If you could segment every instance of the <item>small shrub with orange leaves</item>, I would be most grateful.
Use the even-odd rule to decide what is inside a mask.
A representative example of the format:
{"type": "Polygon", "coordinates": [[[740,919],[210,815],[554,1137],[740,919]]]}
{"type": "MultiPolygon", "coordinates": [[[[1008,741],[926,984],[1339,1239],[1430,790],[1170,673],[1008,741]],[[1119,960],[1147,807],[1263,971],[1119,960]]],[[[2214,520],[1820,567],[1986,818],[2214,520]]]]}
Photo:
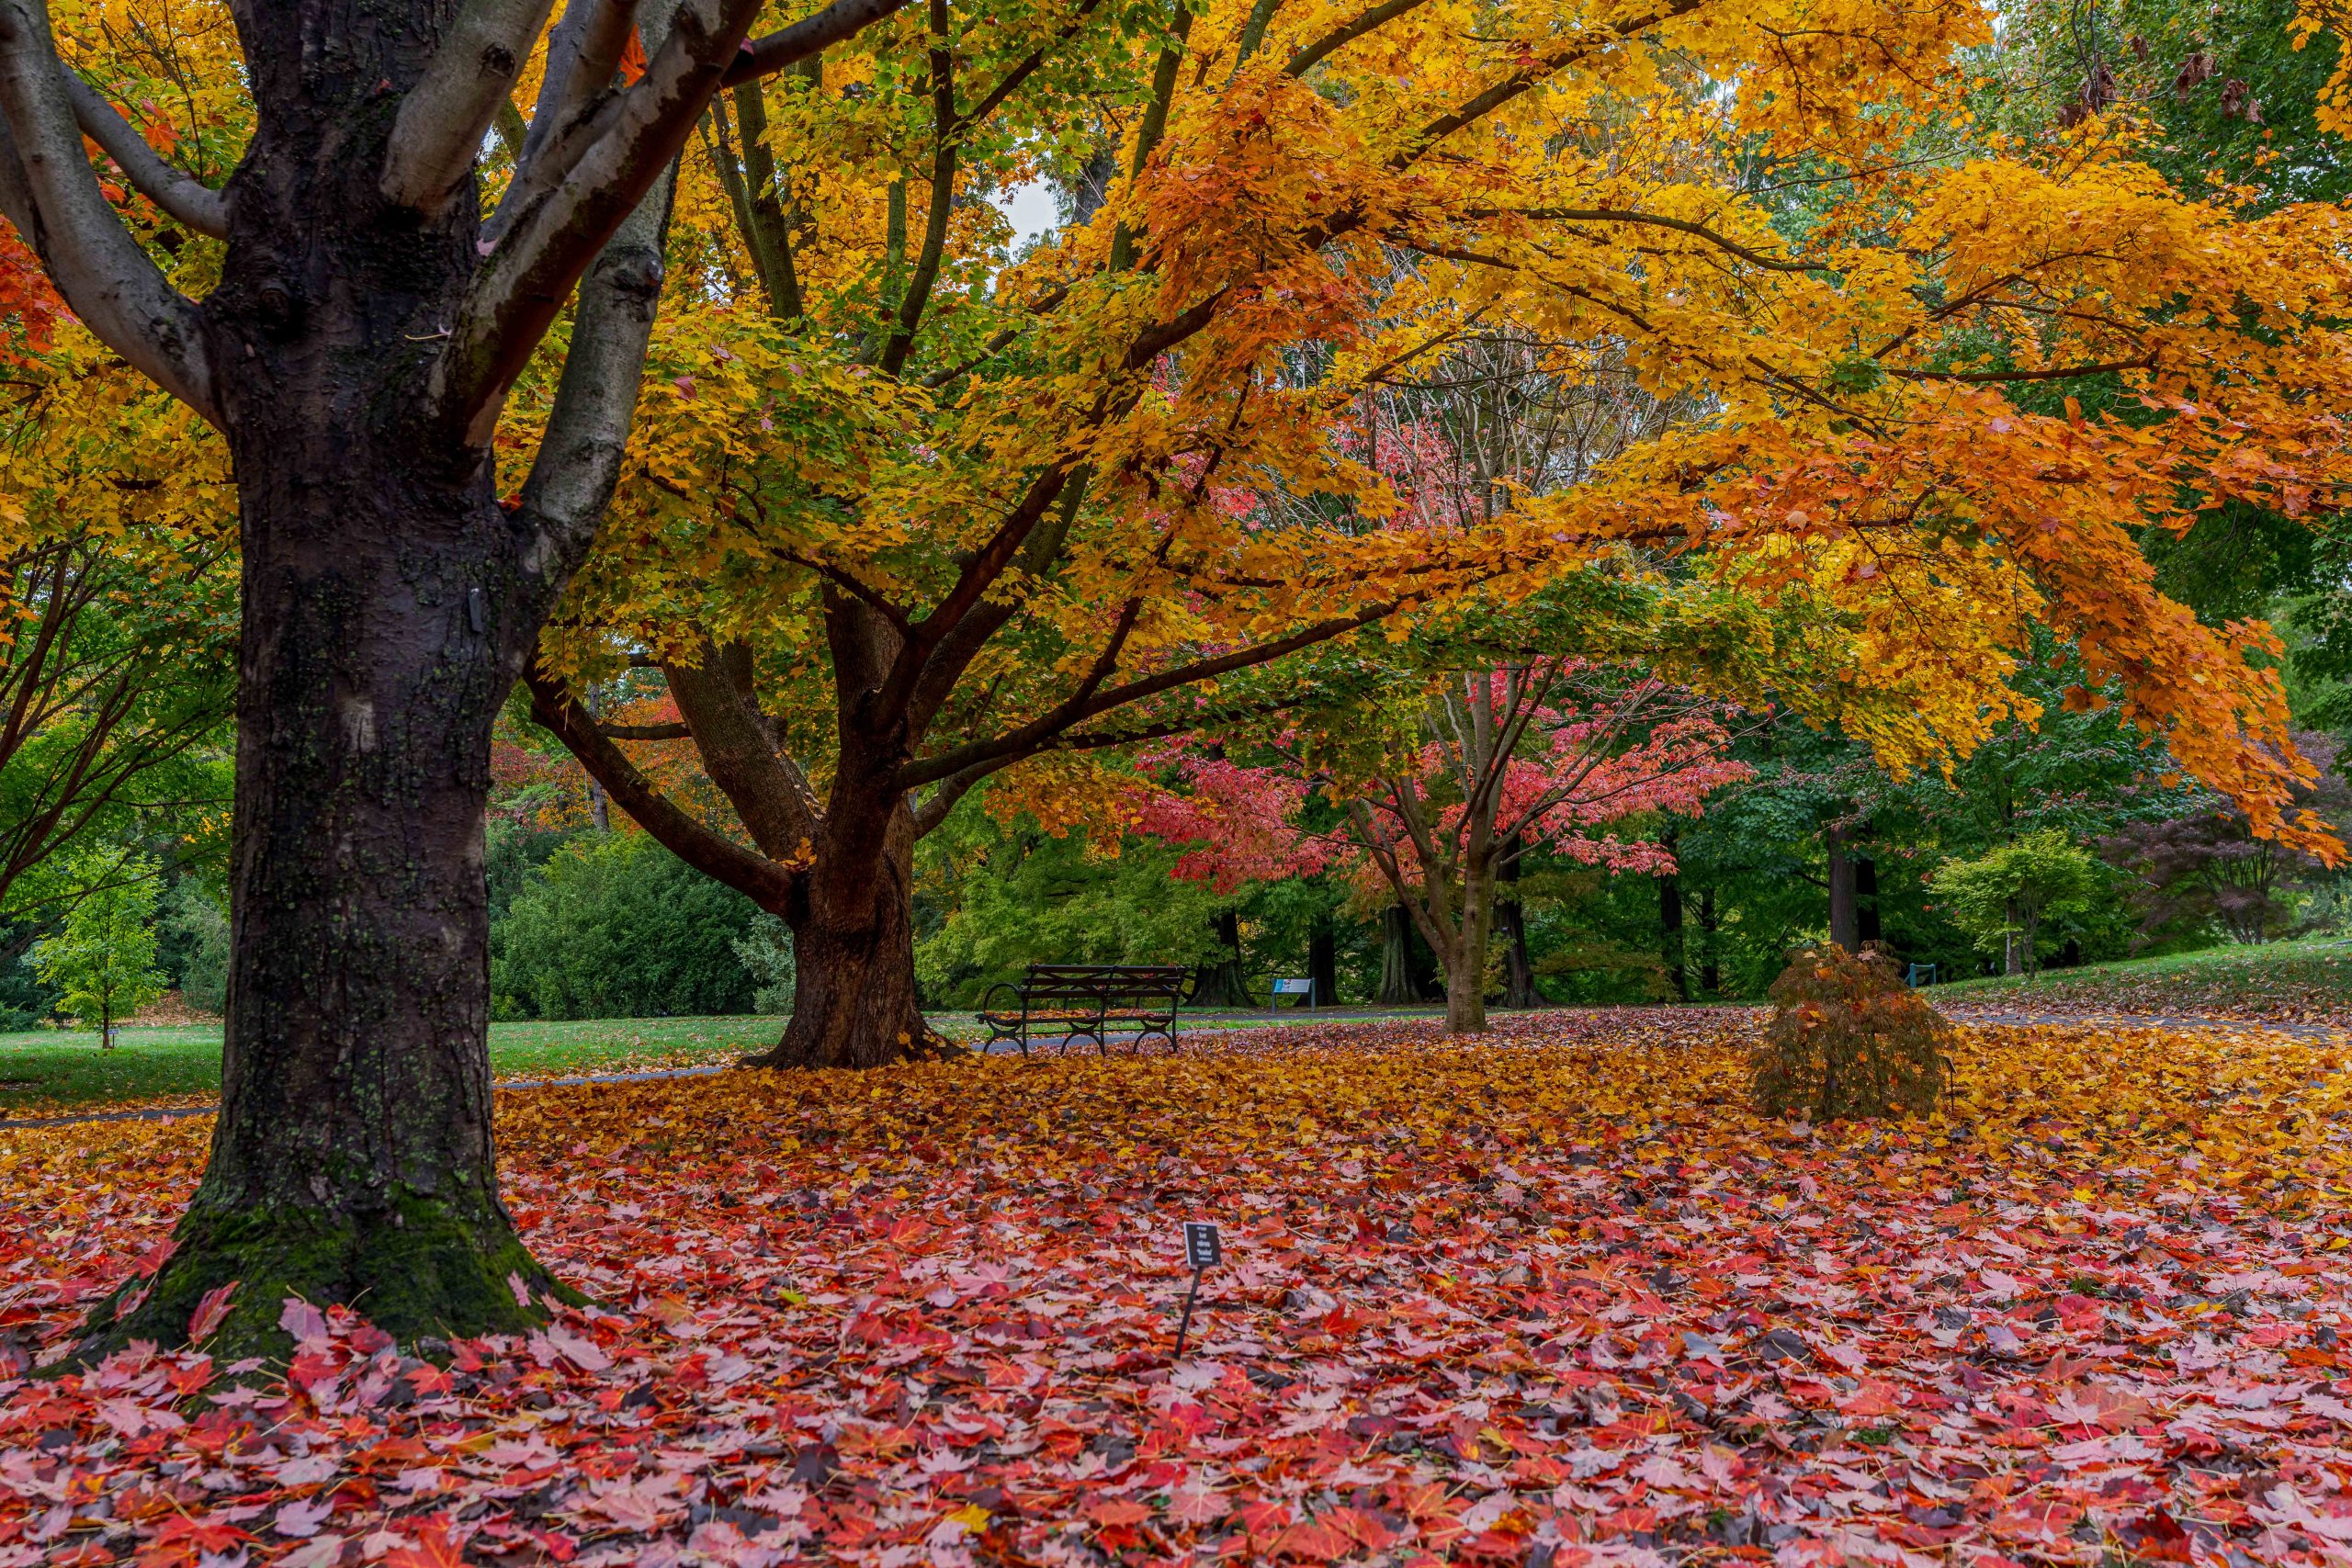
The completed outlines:
{"type": "Polygon", "coordinates": [[[1931,1112],[1945,1084],[1945,1023],[1926,1002],[1904,985],[1887,960],[1876,953],[1850,953],[1832,944],[1801,952],[1769,990],[1776,1014],[1750,1060],[1758,1111],[1773,1115],[1803,1114],[1814,1121],[1931,1112]]]}

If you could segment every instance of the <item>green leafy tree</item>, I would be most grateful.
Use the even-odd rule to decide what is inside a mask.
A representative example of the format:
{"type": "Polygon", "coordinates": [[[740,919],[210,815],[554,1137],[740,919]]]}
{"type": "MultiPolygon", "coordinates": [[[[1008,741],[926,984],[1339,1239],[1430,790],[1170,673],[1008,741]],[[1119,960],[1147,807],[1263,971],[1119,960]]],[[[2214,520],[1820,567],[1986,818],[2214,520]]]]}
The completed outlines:
{"type": "Polygon", "coordinates": [[[2101,888],[2098,865],[2087,852],[2075,845],[2059,829],[2048,829],[2000,844],[1974,860],[1947,860],[1930,878],[1930,886],[1954,921],[1973,939],[1981,951],[2003,953],[2007,974],[2036,972],[2036,936],[2041,918],[2086,905],[2101,888]]]}
{"type": "Polygon", "coordinates": [[[44,940],[36,950],[36,967],[42,979],[61,989],[60,1010],[98,1031],[103,1047],[114,1047],[113,1024],[162,996],[165,979],[156,965],[157,936],[154,924],[158,895],[155,866],[132,857],[104,865],[87,862],[94,882],[66,913],[60,934],[44,940]]]}

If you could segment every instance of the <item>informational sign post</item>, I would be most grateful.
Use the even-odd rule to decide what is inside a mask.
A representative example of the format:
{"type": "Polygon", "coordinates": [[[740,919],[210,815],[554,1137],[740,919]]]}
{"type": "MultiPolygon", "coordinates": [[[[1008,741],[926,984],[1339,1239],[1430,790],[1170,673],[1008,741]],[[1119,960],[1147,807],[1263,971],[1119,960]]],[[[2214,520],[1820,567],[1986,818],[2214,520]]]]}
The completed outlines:
{"type": "Polygon", "coordinates": [[[1217,1226],[1211,1223],[1185,1222],[1182,1228],[1186,1259],[1192,1270],[1192,1276],[1182,1314],[1173,1359],[1181,1359],[1188,1335],[1203,1272],[1221,1261],[1221,1243],[1217,1226]]]}

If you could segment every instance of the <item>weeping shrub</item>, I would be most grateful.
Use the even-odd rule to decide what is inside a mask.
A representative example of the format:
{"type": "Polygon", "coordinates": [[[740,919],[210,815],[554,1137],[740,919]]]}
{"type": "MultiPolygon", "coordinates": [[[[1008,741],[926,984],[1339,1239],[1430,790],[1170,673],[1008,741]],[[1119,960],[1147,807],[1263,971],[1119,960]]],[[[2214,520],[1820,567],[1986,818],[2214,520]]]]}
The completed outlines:
{"type": "Polygon", "coordinates": [[[1849,953],[1833,943],[1801,952],[1769,990],[1776,1010],[1764,1039],[1750,1057],[1758,1109],[1770,1115],[1802,1114],[1814,1121],[1931,1112],[1947,1079],[1943,1048],[1948,1026],[1916,992],[1905,987],[1889,962],[1876,953],[1849,953]]]}

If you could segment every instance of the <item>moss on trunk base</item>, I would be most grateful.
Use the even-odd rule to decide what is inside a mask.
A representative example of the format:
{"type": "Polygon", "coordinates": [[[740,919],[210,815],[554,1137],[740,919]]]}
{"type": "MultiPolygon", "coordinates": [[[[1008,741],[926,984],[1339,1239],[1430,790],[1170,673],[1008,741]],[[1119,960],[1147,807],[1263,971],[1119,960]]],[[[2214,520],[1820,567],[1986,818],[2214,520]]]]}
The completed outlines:
{"type": "Polygon", "coordinates": [[[193,1205],[176,1230],[175,1251],[156,1276],[130,1282],[92,1314],[77,1359],[94,1359],[138,1339],[171,1348],[188,1344],[190,1321],[207,1292],[235,1281],[228,1315],[202,1343],[219,1362],[254,1356],[282,1361],[294,1347],[279,1322],[287,1297],[349,1307],[405,1345],[428,1336],[447,1338],[526,1330],[546,1320],[541,1296],[576,1303],[585,1299],[554,1279],[525,1248],[503,1212],[462,1213],[445,1201],[396,1188],[387,1207],[359,1215],[281,1207],[230,1213],[193,1205]]]}

